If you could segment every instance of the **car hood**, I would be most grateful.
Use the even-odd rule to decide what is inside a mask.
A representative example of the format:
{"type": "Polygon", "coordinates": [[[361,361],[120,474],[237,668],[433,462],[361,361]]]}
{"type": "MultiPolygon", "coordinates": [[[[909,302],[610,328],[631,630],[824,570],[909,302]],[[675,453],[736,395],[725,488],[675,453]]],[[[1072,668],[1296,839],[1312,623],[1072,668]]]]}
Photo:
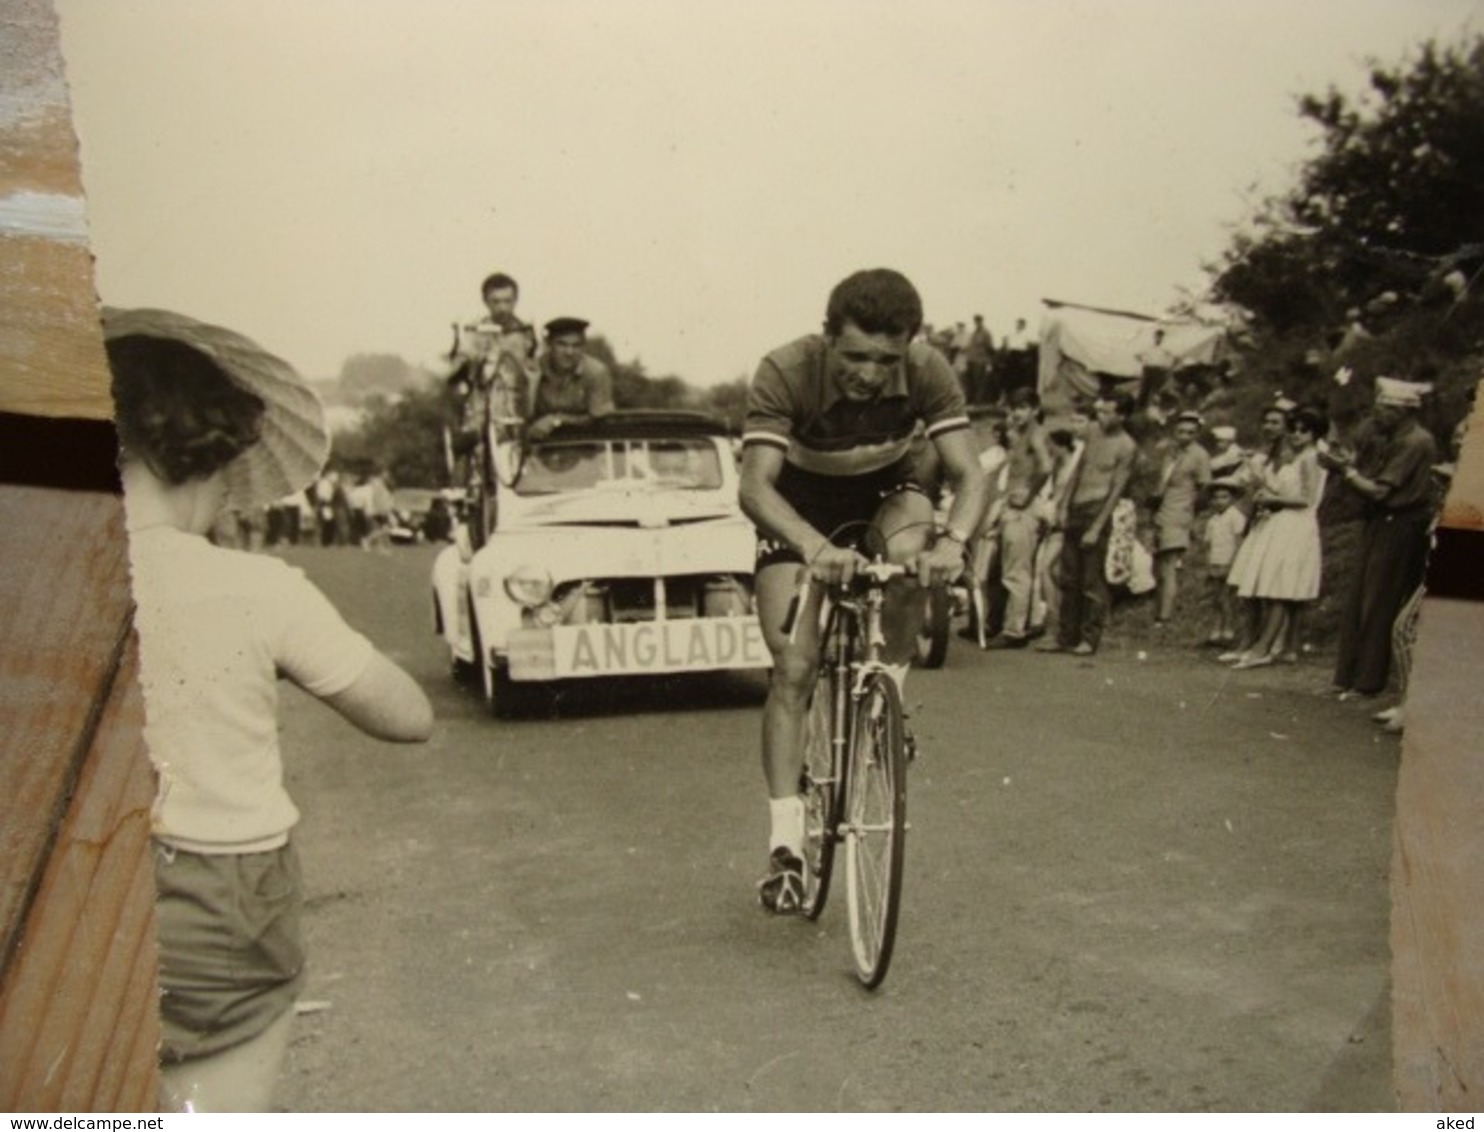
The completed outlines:
{"type": "Polygon", "coordinates": [[[751,523],[737,514],[724,515],[661,526],[641,526],[634,523],[607,525],[549,524],[499,530],[471,562],[471,574],[499,579],[518,566],[545,569],[557,583],[580,578],[673,576],[684,574],[752,574],[757,543],[751,523]]]}
{"type": "Polygon", "coordinates": [[[541,496],[508,496],[500,502],[500,533],[559,525],[630,525],[643,528],[658,528],[707,520],[739,517],[740,513],[733,497],[722,491],[691,491],[636,486],[541,496]]]}

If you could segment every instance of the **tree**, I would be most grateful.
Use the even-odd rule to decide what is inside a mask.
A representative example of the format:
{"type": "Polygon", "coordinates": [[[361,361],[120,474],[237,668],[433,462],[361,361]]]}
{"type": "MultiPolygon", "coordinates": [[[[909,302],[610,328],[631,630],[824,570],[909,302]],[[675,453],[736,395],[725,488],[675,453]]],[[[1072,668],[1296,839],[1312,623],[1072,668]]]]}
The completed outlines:
{"type": "Polygon", "coordinates": [[[394,485],[432,487],[447,485],[448,477],[444,452],[444,424],[451,419],[446,392],[439,382],[428,382],[393,399],[377,395],[368,402],[364,418],[356,427],[335,434],[333,448],[333,463],[350,470],[364,472],[378,466],[387,471],[394,485]]]}
{"type": "Polygon", "coordinates": [[[1319,130],[1318,151],[1301,169],[1292,188],[1267,200],[1210,271],[1212,298],[1249,311],[1253,345],[1245,367],[1251,381],[1325,403],[1340,420],[1354,420],[1370,402],[1369,379],[1380,373],[1404,374],[1432,381],[1438,390],[1436,424],[1445,430],[1464,413],[1484,356],[1484,305],[1477,292],[1484,265],[1484,36],[1474,35],[1454,47],[1427,41],[1397,64],[1369,63],[1363,93],[1353,97],[1335,90],[1298,98],[1296,112],[1319,130]],[[1342,365],[1362,380],[1344,384],[1332,380],[1342,365]]]}
{"type": "Polygon", "coordinates": [[[700,407],[724,419],[734,431],[741,432],[744,420],[750,384],[748,377],[740,377],[731,381],[713,386],[701,392],[700,407]]]}
{"type": "Polygon", "coordinates": [[[587,340],[587,352],[608,366],[612,376],[614,400],[618,408],[686,408],[695,406],[699,394],[686,382],[677,376],[671,375],[655,378],[648,375],[641,360],[620,363],[611,345],[602,335],[590,335],[587,340]]]}
{"type": "Polygon", "coordinates": [[[1476,268],[1484,258],[1484,36],[1451,48],[1427,41],[1411,59],[1395,65],[1370,64],[1367,92],[1355,99],[1335,90],[1298,98],[1298,114],[1320,130],[1320,153],[1303,167],[1294,189],[1265,203],[1250,232],[1238,236],[1215,269],[1215,297],[1241,305],[1278,331],[1328,323],[1390,291],[1421,298],[1438,277],[1461,266],[1476,268]]]}
{"type": "Polygon", "coordinates": [[[358,406],[379,395],[385,398],[393,398],[419,383],[423,377],[422,373],[399,356],[391,354],[356,354],[346,359],[337,378],[333,393],[336,400],[347,405],[358,406]]]}

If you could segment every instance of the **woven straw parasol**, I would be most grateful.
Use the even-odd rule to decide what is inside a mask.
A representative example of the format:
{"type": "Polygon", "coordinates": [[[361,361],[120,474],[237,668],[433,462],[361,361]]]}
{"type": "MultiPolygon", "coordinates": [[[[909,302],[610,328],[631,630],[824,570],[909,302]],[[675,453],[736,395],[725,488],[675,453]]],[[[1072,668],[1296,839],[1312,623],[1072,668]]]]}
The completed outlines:
{"type": "Polygon", "coordinates": [[[330,453],[330,438],[322,405],[317,395],[289,364],[232,330],[205,324],[178,313],[155,309],[103,309],[103,329],[107,341],[135,335],[176,340],[207,354],[237,384],[259,397],[266,404],[260,440],[227,465],[227,507],[246,510],[268,505],[309,485],[318,475],[330,453]]]}

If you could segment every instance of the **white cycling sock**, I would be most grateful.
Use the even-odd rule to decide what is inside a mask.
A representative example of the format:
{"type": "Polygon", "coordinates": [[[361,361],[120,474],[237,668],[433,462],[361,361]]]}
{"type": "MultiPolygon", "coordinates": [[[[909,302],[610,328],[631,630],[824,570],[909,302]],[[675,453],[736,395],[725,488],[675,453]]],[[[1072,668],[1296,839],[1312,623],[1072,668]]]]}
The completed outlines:
{"type": "Polygon", "coordinates": [[[771,828],[770,851],[783,846],[796,856],[802,856],[805,827],[805,804],[802,796],[770,799],[771,828]]]}

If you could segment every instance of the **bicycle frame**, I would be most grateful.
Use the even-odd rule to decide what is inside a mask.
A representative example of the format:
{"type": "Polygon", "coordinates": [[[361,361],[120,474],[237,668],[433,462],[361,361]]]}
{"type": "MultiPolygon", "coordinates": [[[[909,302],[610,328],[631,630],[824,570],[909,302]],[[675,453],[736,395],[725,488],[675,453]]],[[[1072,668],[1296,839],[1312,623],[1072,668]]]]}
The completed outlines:
{"type": "MultiPolygon", "coordinates": [[[[889,965],[900,889],[902,837],[905,827],[905,782],[902,769],[907,756],[899,695],[882,656],[886,642],[882,620],[886,582],[907,572],[904,566],[877,561],[862,569],[852,587],[831,587],[820,604],[820,672],[813,697],[828,695],[828,725],[823,730],[813,701],[810,708],[814,732],[805,736],[806,868],[805,916],[814,920],[822,911],[828,894],[837,845],[844,845],[851,937],[858,977],[868,989],[879,985],[889,965]],[[865,815],[866,795],[879,800],[882,782],[875,776],[883,772],[892,777],[887,787],[890,811],[881,817],[865,815]],[[867,844],[886,847],[886,873],[863,864],[867,844]],[[888,754],[862,756],[861,745],[876,752],[886,733],[888,754]],[[853,783],[851,775],[869,771],[874,782],[853,783]],[[820,748],[822,739],[828,743],[827,756],[820,748]],[[872,874],[863,881],[862,867],[872,874]]],[[[800,602],[807,596],[807,582],[801,587],[800,602]]]]}

